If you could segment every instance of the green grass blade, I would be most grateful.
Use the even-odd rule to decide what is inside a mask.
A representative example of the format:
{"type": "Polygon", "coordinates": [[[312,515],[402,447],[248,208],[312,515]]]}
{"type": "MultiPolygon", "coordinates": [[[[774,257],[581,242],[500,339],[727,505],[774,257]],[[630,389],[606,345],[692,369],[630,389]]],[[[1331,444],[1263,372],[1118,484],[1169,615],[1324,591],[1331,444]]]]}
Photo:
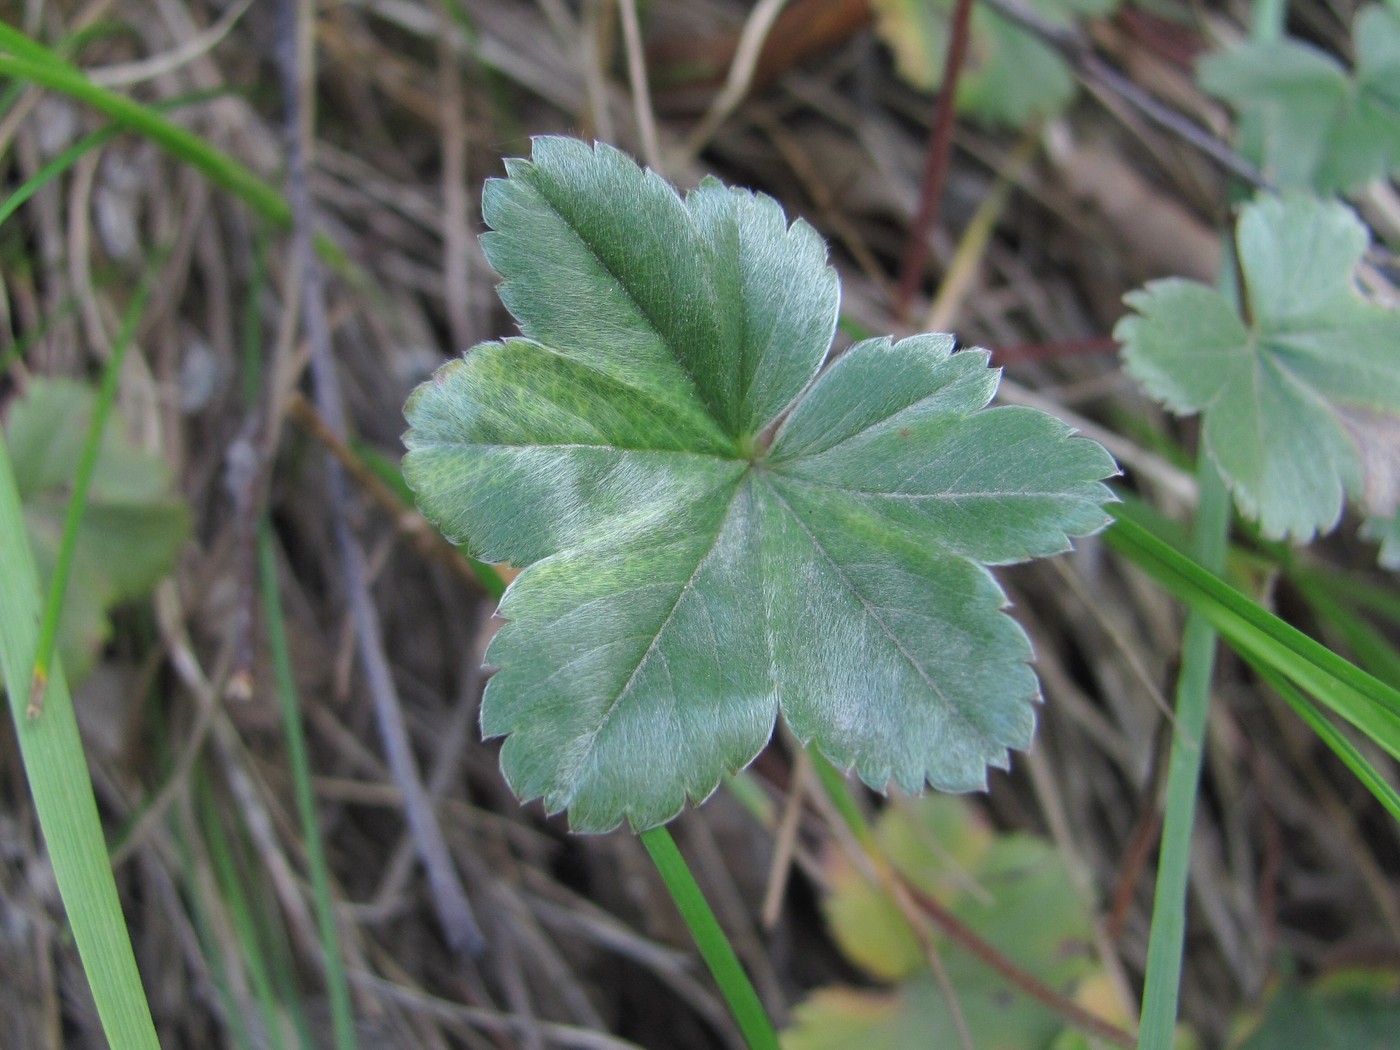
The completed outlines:
{"type": "Polygon", "coordinates": [[[105,144],[118,134],[122,128],[109,127],[88,135],[61,152],[21,185],[0,204],[0,226],[47,183],[75,163],[86,153],[105,144]]]}
{"type": "Polygon", "coordinates": [[[340,1050],[352,1050],[357,1044],[352,1006],[330,891],[330,883],[311,785],[310,770],[279,594],[275,554],[268,526],[265,519],[258,535],[258,553],[265,623],[272,655],[297,806],[316,908],[335,1045],[340,1050]]]}
{"type": "Polygon", "coordinates": [[[1116,522],[1104,535],[1106,541],[1193,609],[1201,609],[1231,646],[1268,664],[1368,735],[1389,752],[1400,759],[1400,690],[1384,683],[1270,613],[1189,558],[1182,555],[1112,507],[1116,522]]]}
{"type": "MultiPolygon", "coordinates": [[[[0,76],[15,78],[62,93],[94,109],[159,146],[168,153],[202,172],[212,183],[239,197],[264,219],[280,229],[291,226],[291,210],[285,196],[232,157],[214,147],[195,134],[170,122],[153,108],[93,83],[84,73],[64,60],[60,55],[4,22],[0,22],[0,48],[10,53],[0,56],[0,76]]],[[[319,236],[316,243],[318,253],[338,270],[347,272],[349,265],[339,247],[319,236]]]]}
{"type": "Polygon", "coordinates": [[[24,711],[38,637],[40,589],[7,447],[0,435],[0,653],[16,735],[59,890],[109,1045],[127,1050],[155,1050],[159,1045],[123,918],[70,697],[60,664],[54,665],[49,684],[45,717],[31,720],[24,711]]]}
{"type": "MultiPolygon", "coordinates": [[[[117,125],[111,125],[84,137],[57,155],[7,197],[0,205],[0,226],[15,212],[47,183],[72,166],[87,152],[100,147],[126,129],[117,125]]],[[[161,111],[168,111],[223,95],[224,91],[206,91],[156,104],[152,108],[161,111]]]]}
{"type": "MultiPolygon", "coordinates": [[[[1193,822],[1204,748],[1217,638],[1215,628],[1204,611],[1194,608],[1189,614],[1183,639],[1182,662],[1176,697],[1176,725],[1169,758],[1166,804],[1151,926],[1139,1043],[1140,1050],[1172,1050],[1177,1019],[1186,922],[1186,902],[1193,822]]],[[[1198,474],[1200,490],[1195,542],[1197,557],[1213,570],[1223,566],[1228,543],[1231,498],[1207,454],[1202,449],[1198,474]]]]}
{"type": "Polygon", "coordinates": [[[12,52],[10,56],[0,56],[0,75],[21,79],[64,94],[87,105],[160,146],[169,153],[201,171],[210,181],[246,201],[261,217],[280,226],[290,225],[291,211],[283,196],[237,161],[204,141],[197,135],[166,120],[153,109],[91,82],[82,72],[12,28],[0,22],[0,46],[12,52]]]}
{"type": "Polygon", "coordinates": [[[1391,623],[1400,626],[1400,593],[1394,589],[1375,585],[1370,582],[1348,577],[1345,581],[1346,587],[1346,597],[1358,607],[1382,617],[1391,623]]]}
{"type": "Polygon", "coordinates": [[[1388,684],[1400,688],[1400,653],[1381,631],[1346,604],[1343,597],[1348,581],[1331,579],[1318,574],[1290,574],[1290,578],[1321,621],[1330,627],[1350,649],[1359,664],[1388,684]]]}
{"type": "Polygon", "coordinates": [[[115,400],[121,368],[128,349],[134,340],[137,326],[149,300],[159,263],[150,267],[125,312],[94,403],[85,440],[73,482],[58,553],[41,617],[39,638],[32,671],[27,717],[36,718],[41,714],[56,644],[62,611],[82,520],[86,510],[88,492],[101,450],[109,415],[115,400]]]}
{"type": "Polygon", "coordinates": [[[755,991],[736,955],[666,827],[659,826],[640,833],[640,838],[654,862],[729,1006],[751,1050],[778,1050],[777,1036],[755,991]]]}
{"type": "Polygon", "coordinates": [[[1367,788],[1396,820],[1400,822],[1400,796],[1392,786],[1339,729],[1303,694],[1270,668],[1251,662],[1257,674],[1275,690],[1314,731],[1367,788]]]}
{"type": "Polygon", "coordinates": [[[271,964],[246,894],[245,881],[238,865],[228,833],[219,817],[212,792],[206,784],[199,797],[199,818],[207,851],[235,933],[242,950],[241,958],[261,1013],[265,1040],[272,1050],[287,1050],[286,1023],[275,993],[271,964]]]}
{"type": "Polygon", "coordinates": [[[1290,680],[1349,721],[1395,758],[1400,760],[1400,717],[1393,710],[1322,671],[1294,650],[1268,636],[1257,636],[1251,631],[1228,625],[1221,627],[1222,634],[1233,648],[1244,656],[1261,661],[1282,673],[1290,680]]]}

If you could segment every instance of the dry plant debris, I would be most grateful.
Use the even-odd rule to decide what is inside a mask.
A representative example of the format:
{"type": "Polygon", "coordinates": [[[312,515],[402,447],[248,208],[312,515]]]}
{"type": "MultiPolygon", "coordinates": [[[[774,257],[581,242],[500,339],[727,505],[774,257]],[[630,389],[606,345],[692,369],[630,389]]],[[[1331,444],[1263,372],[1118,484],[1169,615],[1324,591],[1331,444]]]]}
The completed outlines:
{"type": "MultiPolygon", "coordinates": [[[[256,520],[265,509],[360,1045],[380,1047],[739,1047],[739,1038],[636,840],[627,833],[581,838],[512,797],[476,727],[493,606],[397,489],[403,399],[445,359],[510,329],[478,240],[481,185],[540,133],[596,135],[639,157],[650,121],[668,179],[693,187],[705,171],[769,194],[828,239],[842,279],[844,336],[900,330],[888,306],[929,133],[930,99],[899,80],[861,2],[794,0],[755,53],[747,90],[703,143],[689,138],[726,77],[750,7],[726,0],[643,4],[645,53],[625,46],[622,3],[545,0],[355,0],[301,11],[316,39],[301,85],[307,192],[317,229],[338,252],[321,264],[325,333],[346,419],[342,434],[300,396],[315,349],[300,322],[308,258],[241,202],[134,134],[115,134],[45,183],[0,230],[0,413],[51,378],[98,374],[132,290],[151,266],[160,274],[121,379],[120,408],[131,445],[164,460],[190,511],[191,536],[154,598],[118,609],[112,639],[76,696],[137,955],[166,1046],[311,1045],[329,1025],[323,966],[258,583],[256,520]],[[486,948],[454,952],[375,721],[326,495],[327,452],[351,459],[344,504],[423,794],[486,948]],[[627,59],[649,67],[655,109],[635,105],[627,59]]],[[[1010,369],[1002,391],[1107,431],[1137,493],[1176,513],[1193,495],[1163,435],[1192,436],[1138,394],[1104,348],[1128,290],[1207,250],[1225,180],[1221,167],[1094,79],[1086,99],[1039,131],[1048,148],[1017,166],[1017,136],[959,123],[918,316],[955,262],[968,272],[948,324],[1010,369]],[[964,234],[999,175],[1016,173],[975,252],[960,258],[964,234]],[[1107,182],[1096,158],[1108,154],[1125,174],[1107,182]]],[[[1284,954],[1305,978],[1349,965],[1400,966],[1400,843],[1396,826],[1237,660],[1219,668],[1195,864],[1183,1018],[1207,1045],[1221,1045],[1241,1009],[1258,1009],[1284,954]]],[[[972,803],[988,826],[1050,837],[1090,919],[1094,964],[1115,1022],[1136,1010],[1151,906],[1151,875],[1181,609],[1092,539],[1067,560],[1012,570],[1004,579],[1035,649],[1045,695],[1036,747],[972,803]]],[[[105,83],[146,102],[280,187],[288,157],[275,4],[94,0],[29,5],[8,15],[105,83]]],[[[780,735],[737,784],[674,828],[774,1019],[783,1024],[812,988],[854,980],[820,916],[834,855],[853,844],[780,735]],[[758,912],[772,868],[793,870],[775,923],[762,925],[758,912]]],[[[7,736],[0,858],[0,971],[12,976],[0,1013],[6,1047],[104,1046],[46,864],[15,750],[7,736]]],[[[65,96],[7,81],[0,135],[10,193],[105,121],[65,96]]],[[[1221,118],[1160,26],[1123,17],[1092,32],[1117,70],[1151,69],[1151,94],[1194,104],[1193,127],[1221,118]]],[[[1282,613],[1333,645],[1356,644],[1346,622],[1319,620],[1305,590],[1261,561],[1241,568],[1282,613]]],[[[1389,602],[1371,548],[1334,538],[1304,559],[1389,602]]],[[[1306,3],[1298,16],[1332,44],[1325,5],[1306,3]]],[[[1381,229],[1395,205],[1382,186],[1365,212],[1381,229]]],[[[1374,257],[1374,282],[1394,280],[1393,258],[1374,257]]]]}

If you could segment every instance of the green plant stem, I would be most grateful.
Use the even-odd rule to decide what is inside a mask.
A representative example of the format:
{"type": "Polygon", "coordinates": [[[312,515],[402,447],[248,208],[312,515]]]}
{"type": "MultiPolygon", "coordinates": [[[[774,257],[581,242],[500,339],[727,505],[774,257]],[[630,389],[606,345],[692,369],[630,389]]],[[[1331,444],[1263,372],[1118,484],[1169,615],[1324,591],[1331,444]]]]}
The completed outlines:
{"type": "Polygon", "coordinates": [[[778,1044],[776,1033],[749,979],[669,832],[664,825],[640,833],[640,839],[650,855],[693,936],[704,959],[720,988],[751,1050],[777,1050],[778,1044]]]}
{"type": "Polygon", "coordinates": [[[56,156],[6,198],[0,206],[0,225],[7,221],[11,215],[53,178],[71,166],[86,153],[103,145],[119,134],[122,128],[114,126],[108,126],[81,139],[56,156]]]}
{"type": "Polygon", "coordinates": [[[1287,0],[1251,0],[1249,27],[1250,39],[1259,43],[1275,42],[1283,36],[1286,18],[1287,0]]]}
{"type": "Polygon", "coordinates": [[[74,478],[59,548],[43,609],[38,644],[34,660],[26,715],[32,719],[41,715],[57,638],[63,605],[90,486],[103,443],[103,436],[115,397],[122,365],[128,349],[134,340],[137,326],[149,300],[159,266],[159,262],[149,268],[123,316],[121,327],[112,349],[92,411],[85,442],[74,478]]]}
{"type": "MultiPolygon", "coordinates": [[[[1170,1050],[1173,1043],[1178,1007],[1186,918],[1186,902],[1192,834],[1217,641],[1216,630],[1206,614],[1193,608],[1187,618],[1176,700],[1176,722],[1169,763],[1165,814],[1149,944],[1142,1021],[1139,1036],[1139,1050],[1170,1050]]],[[[1195,554],[1203,566],[1218,573],[1223,568],[1228,542],[1231,499],[1203,444],[1199,454],[1198,475],[1200,498],[1196,519],[1195,554]]]]}
{"type": "Polygon", "coordinates": [[[335,1046],[341,1050],[353,1050],[357,1045],[353,1012],[335,917],[328,870],[315,808],[308,757],[280,600],[276,558],[268,523],[264,517],[258,535],[258,553],[265,622],[276,678],[296,802],[315,902],[331,1013],[335,1046]]]}
{"type": "Polygon", "coordinates": [[[813,769],[826,794],[859,844],[870,853],[878,849],[872,829],[866,820],[850,789],[845,776],[814,748],[809,747],[808,752],[811,757],[813,769]]]}
{"type": "Polygon", "coordinates": [[[1348,647],[1357,663],[1389,685],[1400,687],[1400,654],[1381,630],[1343,602],[1342,595],[1352,598],[1346,591],[1348,581],[1340,579],[1330,581],[1319,575],[1289,573],[1289,577],[1313,610],[1320,622],[1326,624],[1348,647]]]}
{"type": "Polygon", "coordinates": [[[159,1046],[117,894],[71,700],[60,663],[53,666],[47,696],[48,714],[40,720],[24,717],[24,705],[38,639],[40,588],[6,442],[0,437],[0,656],[21,756],[57,884],[108,1043],[121,1050],[158,1050],[159,1046]]]}
{"type": "MultiPolygon", "coordinates": [[[[56,156],[22,184],[0,204],[0,226],[9,219],[13,213],[51,180],[73,165],[85,154],[104,145],[126,129],[120,125],[109,125],[82,138],[56,156]]],[[[159,111],[167,111],[219,96],[224,92],[200,92],[195,94],[155,104],[152,108],[159,111]]]]}

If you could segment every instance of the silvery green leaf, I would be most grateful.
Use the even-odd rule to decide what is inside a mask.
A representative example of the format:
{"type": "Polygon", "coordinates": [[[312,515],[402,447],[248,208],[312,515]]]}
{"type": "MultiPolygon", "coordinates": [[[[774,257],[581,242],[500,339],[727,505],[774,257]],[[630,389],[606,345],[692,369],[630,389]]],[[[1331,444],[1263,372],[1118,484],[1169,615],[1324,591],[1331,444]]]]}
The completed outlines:
{"type": "Polygon", "coordinates": [[[768,198],[707,180],[686,197],[612,148],[547,137],[485,190],[486,248],[524,337],[483,344],[443,368],[409,399],[406,474],[427,516],[475,555],[524,567],[499,609],[505,622],[486,654],[496,671],[482,702],[483,733],[506,737],[501,764],[512,789],[587,831],[660,825],[757,755],[781,712],[798,736],[877,787],[972,789],[1032,737],[1037,689],[1024,632],[1004,613],[1005,596],[985,567],[1066,549],[1069,537],[1102,528],[1113,459],[1042,412],[986,407],[998,380],[982,351],[953,352],[951,336],[865,341],[818,375],[834,332],[839,290],[819,236],[768,198]]]}

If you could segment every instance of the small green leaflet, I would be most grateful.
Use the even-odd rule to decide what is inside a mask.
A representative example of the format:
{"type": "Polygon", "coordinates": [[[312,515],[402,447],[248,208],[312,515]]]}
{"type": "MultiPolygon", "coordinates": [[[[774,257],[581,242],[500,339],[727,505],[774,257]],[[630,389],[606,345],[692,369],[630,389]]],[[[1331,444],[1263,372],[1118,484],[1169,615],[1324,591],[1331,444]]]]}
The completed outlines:
{"type": "MultiPolygon", "coordinates": [[[[58,652],[70,684],[85,677],[111,630],[105,611],[115,604],[145,595],[170,569],[190,527],[184,502],[173,492],[170,471],[162,459],[134,448],[115,416],[108,422],[80,530],[60,621],[58,652]]],[[[58,555],[72,482],[76,473],[95,400],[92,387],[67,379],[35,379],[8,408],[6,435],[33,553],[46,586],[58,555]]]]}
{"type": "Polygon", "coordinates": [[[480,345],[442,368],[408,400],[405,473],[426,515],[475,556],[525,567],[504,596],[481,718],[485,736],[507,736],[500,760],[513,791],[569,815],[574,830],[601,833],[626,820],[639,830],[663,823],[757,756],[781,711],[795,734],[877,788],[969,790],[985,786],[985,771],[1031,741],[1037,688],[1025,634],[1002,610],[1006,598],[982,563],[1008,563],[1067,549],[1069,537],[1101,529],[1114,462],[1104,450],[1046,414],[1009,406],[984,411],[998,380],[983,351],[954,352],[951,336],[866,340],[818,375],[834,331],[840,291],[819,236],[768,198],[707,180],[686,197],[611,147],[548,136],[484,188],[485,249],[524,337],[480,345]]]}
{"type": "MultiPolygon", "coordinates": [[[[1033,120],[1060,113],[1074,97],[1076,86],[1072,71],[1059,53],[1024,29],[981,4],[971,10],[968,60],[958,83],[957,110],[993,126],[1024,127],[1033,120]]],[[[954,0],[873,0],[879,34],[894,51],[900,74],[913,85],[925,91],[937,90],[942,81],[954,0]]],[[[1076,17],[1108,15],[1117,5],[1117,0],[1028,0],[1030,9],[1056,25],[1069,26],[1076,17]]]]}
{"type": "Polygon", "coordinates": [[[1243,209],[1236,235],[1246,294],[1248,323],[1221,292],[1177,278],[1155,282],[1125,298],[1137,313],[1121,319],[1114,334],[1123,344],[1126,367],[1152,395],[1179,413],[1204,413],[1203,439],[1245,516],[1258,520],[1266,537],[1307,540],[1336,526],[1347,497],[1360,501],[1372,519],[1394,518],[1400,488],[1400,312],[1364,301],[1354,284],[1354,271],[1369,243],[1366,229],[1346,205],[1300,196],[1263,197],[1243,209]]]}
{"type": "Polygon", "coordinates": [[[1291,39],[1269,42],[1252,42],[1202,60],[1198,73],[1202,87],[1262,121],[1264,171],[1282,189],[1311,187],[1322,193],[1354,191],[1372,179],[1400,170],[1400,0],[1390,0],[1385,4],[1370,4],[1358,13],[1353,28],[1356,69],[1351,73],[1334,57],[1306,43],[1291,39]]]}
{"type": "Polygon", "coordinates": [[[1243,1022],[1237,1017],[1234,1029],[1242,1033],[1236,1045],[1239,1050],[1366,1050],[1394,1046],[1396,1032],[1400,1030],[1400,974],[1394,969],[1353,967],[1332,971],[1305,987],[1290,975],[1274,983],[1260,1016],[1243,1022]]]}
{"type": "MultiPolygon", "coordinates": [[[[1077,990],[1099,978],[1092,956],[1092,927],[1059,855],[1047,842],[1019,833],[995,834],[962,798],[897,799],[883,810],[874,830],[882,855],[916,890],[937,901],[1017,967],[1059,991],[1077,990]]],[[[823,865],[829,891],[824,908],[834,940],[851,963],[888,986],[860,987],[834,985],[816,989],[793,1011],[793,1024],[782,1034],[782,1050],[900,1050],[965,1046],[944,990],[929,968],[927,949],[887,889],[874,884],[845,854],[832,849],[823,865]]],[[[1012,1050],[1049,1047],[1065,1036],[1066,1022],[961,947],[940,936],[934,940],[973,1047],[1012,1050]]]]}

